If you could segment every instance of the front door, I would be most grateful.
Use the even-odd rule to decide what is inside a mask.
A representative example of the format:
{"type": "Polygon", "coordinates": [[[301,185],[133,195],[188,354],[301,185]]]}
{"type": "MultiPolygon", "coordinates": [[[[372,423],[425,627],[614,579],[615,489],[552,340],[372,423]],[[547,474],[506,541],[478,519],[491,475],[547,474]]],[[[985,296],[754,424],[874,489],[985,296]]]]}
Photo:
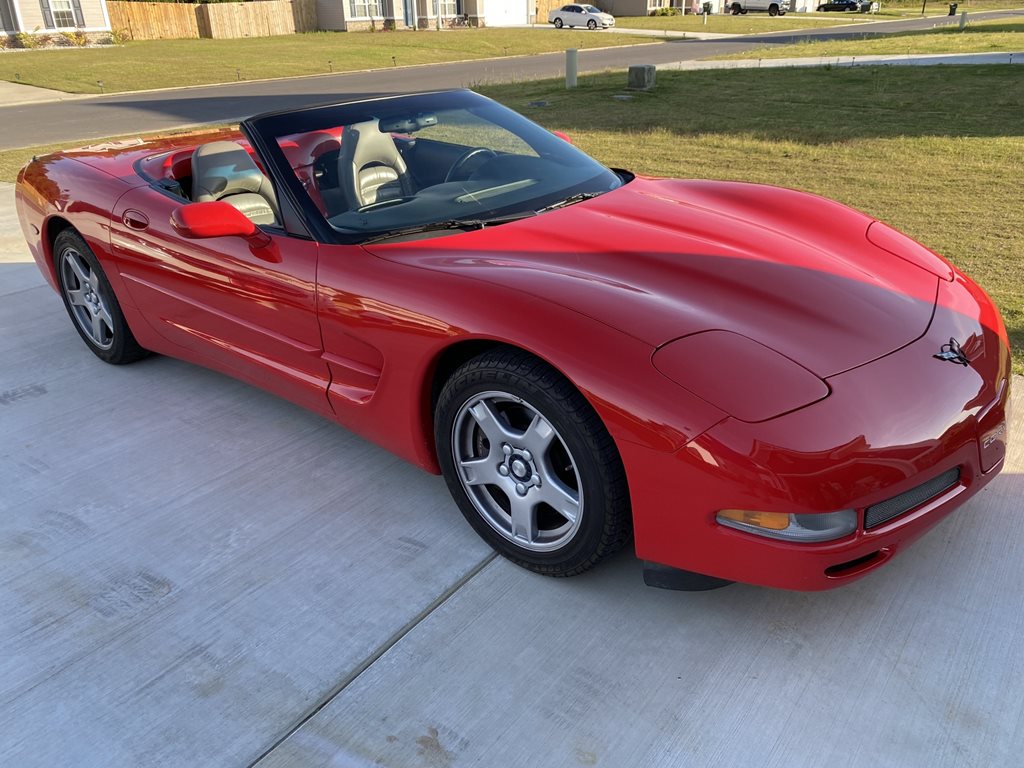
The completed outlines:
{"type": "Polygon", "coordinates": [[[270,231],[274,246],[268,251],[254,252],[246,240],[234,236],[185,241],[170,225],[171,212],[185,203],[151,187],[140,187],[125,194],[115,207],[111,232],[112,249],[132,302],[141,309],[154,331],[168,341],[190,352],[197,361],[232,374],[318,412],[331,413],[326,396],[329,371],[322,357],[322,346],[316,311],[316,276],[318,249],[317,243],[270,231]]]}

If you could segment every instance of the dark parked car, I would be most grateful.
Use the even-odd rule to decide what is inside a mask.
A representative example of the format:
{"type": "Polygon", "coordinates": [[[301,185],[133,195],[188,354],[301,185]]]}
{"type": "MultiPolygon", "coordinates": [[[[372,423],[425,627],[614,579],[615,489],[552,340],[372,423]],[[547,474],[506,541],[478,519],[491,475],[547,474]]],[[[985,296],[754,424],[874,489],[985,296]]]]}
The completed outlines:
{"type": "Polygon", "coordinates": [[[830,0],[832,1],[819,4],[816,10],[819,12],[834,11],[857,12],[867,12],[871,4],[857,0],[830,0]]]}

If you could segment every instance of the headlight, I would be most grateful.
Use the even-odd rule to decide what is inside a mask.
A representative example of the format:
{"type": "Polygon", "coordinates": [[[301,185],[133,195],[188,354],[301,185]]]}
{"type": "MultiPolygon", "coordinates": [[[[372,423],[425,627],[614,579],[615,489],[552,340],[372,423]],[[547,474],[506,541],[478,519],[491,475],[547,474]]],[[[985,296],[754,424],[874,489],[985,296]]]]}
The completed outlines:
{"type": "Polygon", "coordinates": [[[807,543],[829,541],[843,537],[857,529],[857,515],[855,510],[845,510],[828,513],[798,514],[730,509],[718,511],[717,522],[728,527],[770,538],[788,541],[807,543]]]}
{"type": "Polygon", "coordinates": [[[828,396],[830,391],[825,382],[806,369],[770,348],[739,334],[722,330],[712,330],[697,333],[671,341],[658,349],[652,359],[655,368],[669,379],[728,414],[744,422],[761,422],[811,404],[828,396]]]}

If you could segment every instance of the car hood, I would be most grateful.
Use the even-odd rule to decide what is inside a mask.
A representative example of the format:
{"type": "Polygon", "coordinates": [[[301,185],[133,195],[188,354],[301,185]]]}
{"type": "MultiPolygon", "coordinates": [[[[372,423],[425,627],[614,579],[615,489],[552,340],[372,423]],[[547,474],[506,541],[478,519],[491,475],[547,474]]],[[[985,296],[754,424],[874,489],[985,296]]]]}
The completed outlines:
{"type": "Polygon", "coordinates": [[[569,307],[657,347],[674,339],[707,330],[728,330],[764,344],[824,378],[877,359],[919,338],[929,326],[944,262],[911,261],[871,243],[865,234],[874,220],[840,204],[813,195],[767,186],[726,182],[639,179],[595,199],[501,226],[427,240],[369,246],[374,254],[436,270],[451,271],[518,290],[569,307]]]}

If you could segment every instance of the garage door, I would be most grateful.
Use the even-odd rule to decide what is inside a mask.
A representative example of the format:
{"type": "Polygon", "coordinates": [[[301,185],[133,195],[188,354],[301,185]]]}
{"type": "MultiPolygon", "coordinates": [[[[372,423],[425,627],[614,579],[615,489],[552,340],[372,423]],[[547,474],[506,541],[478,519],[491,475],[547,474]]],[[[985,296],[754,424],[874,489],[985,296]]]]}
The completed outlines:
{"type": "Polygon", "coordinates": [[[529,24],[528,9],[532,0],[485,0],[484,7],[486,25],[496,27],[529,24]]]}

